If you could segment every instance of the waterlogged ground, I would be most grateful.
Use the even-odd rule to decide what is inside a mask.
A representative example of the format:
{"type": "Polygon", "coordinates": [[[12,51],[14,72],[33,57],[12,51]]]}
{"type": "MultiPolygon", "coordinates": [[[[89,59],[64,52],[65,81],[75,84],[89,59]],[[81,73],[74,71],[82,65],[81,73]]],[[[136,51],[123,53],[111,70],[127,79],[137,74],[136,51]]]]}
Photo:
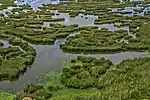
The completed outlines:
{"type": "MultiPolygon", "coordinates": [[[[0,89],[3,90],[22,90],[24,85],[30,82],[36,83],[36,78],[42,74],[50,71],[54,71],[57,72],[61,70],[62,69],[61,66],[64,61],[75,58],[80,55],[84,55],[82,54],[77,54],[65,53],[59,48],[60,44],[64,43],[66,39],[56,39],[54,45],[35,45],[30,43],[29,46],[33,47],[36,51],[36,55],[33,63],[30,68],[28,68],[26,72],[22,75],[21,75],[19,79],[14,81],[1,81],[0,84],[0,89]]],[[[63,18],[66,20],[59,22],[44,22],[44,26],[47,27],[49,26],[49,23],[58,23],[66,25],[78,24],[79,27],[86,26],[97,26],[100,28],[98,29],[106,28],[111,31],[114,31],[122,29],[125,30],[129,31],[129,27],[127,26],[126,26],[119,28],[114,26],[114,24],[109,24],[95,25],[94,23],[98,16],[90,14],[89,15],[79,14],[79,15],[74,17],[70,17],[69,14],[60,12],[57,11],[61,9],[58,8],[58,10],[52,10],[50,11],[58,14],[57,16],[56,14],[51,18],[63,18]]],[[[111,54],[87,54],[83,56],[90,56],[98,58],[100,58],[104,57],[111,60],[114,64],[120,63],[123,60],[128,59],[132,59],[142,57],[149,57],[149,53],[147,52],[137,52],[131,51],[133,52],[128,51],[126,52],[117,53],[111,54]]],[[[125,13],[120,13],[126,16],[130,16],[137,15],[144,16],[143,12],[146,12],[147,13],[144,9],[144,11],[140,13],[135,14],[135,12],[133,12],[133,9],[137,9],[138,7],[126,7],[120,12],[125,12],[125,13]],[[126,14],[126,12],[127,11],[129,11],[129,14],[126,14]]],[[[33,10],[37,10],[39,5],[43,4],[43,1],[35,1],[31,2],[25,1],[27,2],[35,9],[33,10]]],[[[3,48],[6,48],[12,45],[7,41],[2,41],[4,40],[0,41],[3,45],[3,48]]],[[[1,10],[0,13],[10,12],[10,7],[9,9],[1,10]]],[[[49,1],[45,1],[44,4],[48,4],[52,2],[49,1]]],[[[113,10],[114,13],[121,14],[117,11],[119,10],[113,10]]],[[[74,32],[74,33],[69,36],[71,36],[77,33],[80,33],[78,32],[74,32]]],[[[59,2],[55,2],[53,3],[57,3],[59,2]]],[[[144,8],[147,9],[149,8],[144,8]]]]}
{"type": "MultiPolygon", "coordinates": [[[[61,51],[58,46],[34,46],[36,49],[37,55],[34,62],[31,67],[32,68],[28,68],[27,72],[24,75],[20,76],[19,80],[12,82],[8,81],[4,81],[0,83],[0,86],[2,90],[10,90],[14,89],[17,90],[21,90],[23,89],[23,85],[31,82],[36,83],[36,79],[38,75],[39,76],[43,73],[45,73],[51,71],[56,71],[56,72],[60,71],[62,63],[63,62],[70,59],[76,58],[79,55],[66,54],[61,51]]],[[[141,57],[145,57],[149,56],[148,53],[140,52],[122,52],[124,53],[110,54],[103,54],[87,55],[93,57],[100,58],[104,57],[109,59],[115,63],[118,63],[122,61],[123,60],[127,59],[131,59],[141,57]]]]}

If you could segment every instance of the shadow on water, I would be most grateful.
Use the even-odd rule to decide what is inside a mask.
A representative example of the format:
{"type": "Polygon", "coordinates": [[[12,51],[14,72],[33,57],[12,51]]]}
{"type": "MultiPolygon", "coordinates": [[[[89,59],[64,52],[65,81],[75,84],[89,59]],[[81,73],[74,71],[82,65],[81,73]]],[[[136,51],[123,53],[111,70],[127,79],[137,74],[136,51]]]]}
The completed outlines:
{"type": "MultiPolygon", "coordinates": [[[[59,45],[65,41],[65,39],[59,39],[58,41],[57,39],[54,45],[34,45],[30,44],[31,46],[35,48],[37,54],[34,62],[30,68],[28,68],[27,72],[23,75],[16,81],[11,82],[9,81],[4,81],[0,82],[0,89],[3,90],[22,90],[25,83],[26,84],[30,82],[35,83],[36,83],[36,78],[42,74],[50,71],[54,71],[56,72],[61,70],[61,66],[62,62],[67,60],[75,58],[80,55],[83,55],[81,54],[71,54],[63,53],[61,49],[60,50],[59,45]]],[[[141,57],[147,57],[150,55],[146,52],[120,52],[122,53],[110,54],[89,54],[84,56],[90,56],[98,58],[100,58],[104,57],[111,60],[115,64],[120,62],[123,60],[127,59],[131,59],[141,57]]],[[[94,20],[97,18],[94,16],[88,16],[88,19],[82,19],[80,15],[75,17],[76,18],[70,18],[70,16],[68,14],[60,13],[61,14],[57,16],[53,16],[54,18],[58,17],[62,17],[65,18],[65,21],[60,23],[67,25],[74,24],[78,24],[79,26],[83,26],[94,25],[94,20]]],[[[33,4],[32,7],[36,6],[35,7],[35,9],[44,2],[44,4],[49,3],[50,3],[50,0],[48,0],[42,1],[44,0],[34,1],[33,0],[29,2],[27,1],[25,1],[31,4],[33,4]]],[[[118,30],[113,26],[115,25],[103,25],[99,27],[102,28],[104,27],[107,28],[111,30],[118,30]]],[[[50,23],[45,23],[45,27],[46,26],[50,23]]],[[[124,28],[127,29],[129,28],[124,28]]]]}

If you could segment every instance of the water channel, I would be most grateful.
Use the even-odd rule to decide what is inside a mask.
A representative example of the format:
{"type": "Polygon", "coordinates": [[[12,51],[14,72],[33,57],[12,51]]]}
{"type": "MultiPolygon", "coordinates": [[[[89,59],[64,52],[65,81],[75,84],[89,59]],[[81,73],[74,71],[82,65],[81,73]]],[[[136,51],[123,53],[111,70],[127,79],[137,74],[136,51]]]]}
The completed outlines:
{"type": "MultiPolygon", "coordinates": [[[[31,46],[35,48],[37,54],[34,62],[30,68],[28,68],[27,72],[24,73],[18,80],[14,81],[1,81],[0,84],[0,90],[22,90],[25,84],[30,83],[28,82],[36,83],[36,78],[42,74],[43,74],[47,72],[52,71],[56,72],[61,70],[61,66],[62,62],[67,60],[75,58],[79,55],[83,55],[81,54],[70,54],[62,52],[63,51],[59,48],[59,44],[64,43],[65,39],[60,39],[56,41],[54,45],[36,45],[30,44],[31,46]]],[[[90,54],[85,56],[90,56],[98,58],[104,57],[111,60],[114,63],[118,63],[126,59],[130,59],[142,57],[147,57],[150,55],[146,52],[120,52],[122,53],[110,54],[90,54]]],[[[81,18],[80,15],[75,17],[76,18],[70,18],[68,14],[60,13],[60,15],[52,17],[64,17],[65,19],[65,21],[61,23],[67,25],[73,24],[77,24],[80,26],[85,26],[94,25],[94,21],[96,18],[96,16],[92,16],[90,15],[85,17],[88,17],[88,19],[81,18]]],[[[44,0],[40,0],[38,1],[34,1],[30,2],[26,1],[27,2],[33,6],[34,4],[34,7],[36,2],[37,4],[35,8],[35,9],[43,3],[40,3],[44,0]]],[[[108,30],[118,30],[112,25],[105,25],[100,27],[105,27],[110,29],[108,30]]],[[[50,3],[49,0],[47,2],[48,3],[50,3]]],[[[47,24],[49,23],[44,23],[47,24]]],[[[46,4],[46,0],[45,3],[46,4]]]]}

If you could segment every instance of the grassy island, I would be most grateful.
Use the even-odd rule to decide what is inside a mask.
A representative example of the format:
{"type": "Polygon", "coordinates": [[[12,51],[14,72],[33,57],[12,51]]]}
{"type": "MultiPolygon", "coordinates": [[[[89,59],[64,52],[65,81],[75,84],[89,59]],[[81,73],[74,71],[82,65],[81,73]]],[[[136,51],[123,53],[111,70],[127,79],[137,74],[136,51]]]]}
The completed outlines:
{"type": "MultiPolygon", "coordinates": [[[[11,12],[7,12],[4,14],[0,14],[0,81],[7,80],[13,81],[19,78],[33,63],[36,56],[36,50],[32,46],[32,44],[37,45],[53,45],[57,39],[65,39],[65,43],[60,45],[60,49],[65,52],[69,53],[86,54],[90,54],[94,53],[99,54],[107,53],[108,54],[112,53],[129,51],[150,52],[150,20],[149,11],[145,11],[150,4],[149,0],[134,2],[125,1],[124,3],[120,3],[119,0],[79,0],[75,2],[71,0],[68,2],[62,2],[56,5],[52,5],[50,4],[39,7],[40,10],[35,11],[31,6],[26,4],[19,6],[21,8],[14,8],[11,12]],[[80,18],[84,20],[91,20],[89,15],[93,15],[95,19],[92,25],[85,26],[81,26],[77,24],[67,25],[61,24],[76,18],[80,18]],[[64,18],[61,14],[64,13],[69,14],[70,18],[64,18]],[[134,8],[133,11],[127,11],[126,7],[134,8]],[[135,8],[139,6],[139,10],[135,8]]],[[[108,59],[103,58],[99,59],[84,55],[64,62],[62,66],[62,70],[59,72],[50,72],[43,75],[38,78],[38,84],[29,83],[24,86],[24,90],[18,93],[8,93],[0,92],[0,99],[13,100],[22,100],[27,99],[34,100],[127,100],[150,99],[150,93],[149,91],[150,87],[149,79],[150,75],[150,59],[149,57],[130,59],[124,60],[117,64],[115,64],[108,59]]],[[[0,0],[0,9],[5,9],[10,6],[15,6],[12,0],[0,0]]]]}
{"type": "Polygon", "coordinates": [[[48,73],[44,75],[39,78],[39,83],[41,83],[37,85],[33,84],[29,84],[25,86],[24,92],[21,93],[17,95],[18,100],[22,100],[23,97],[29,96],[32,98],[43,100],[65,100],[63,99],[72,100],[100,100],[98,99],[104,100],[109,99],[107,100],[126,99],[134,99],[145,98],[145,99],[149,98],[149,94],[148,90],[149,86],[150,85],[148,81],[149,79],[149,65],[150,59],[148,58],[138,58],[131,60],[125,60],[120,63],[116,65],[115,65],[110,61],[103,58],[102,59],[98,59],[90,57],[88,57],[78,56],[77,59],[73,59],[64,63],[62,72],[58,73],[48,73]]]}
{"type": "Polygon", "coordinates": [[[7,7],[12,6],[16,6],[16,4],[13,4],[15,3],[11,0],[1,0],[0,3],[0,10],[7,9],[7,7]]]}

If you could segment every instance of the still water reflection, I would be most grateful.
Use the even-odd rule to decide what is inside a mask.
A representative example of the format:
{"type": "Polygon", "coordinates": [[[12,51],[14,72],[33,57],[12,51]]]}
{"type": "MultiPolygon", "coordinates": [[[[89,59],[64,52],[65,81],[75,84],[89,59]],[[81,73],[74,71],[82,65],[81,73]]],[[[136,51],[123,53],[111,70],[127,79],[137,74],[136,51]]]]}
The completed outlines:
{"type": "MultiPolygon", "coordinates": [[[[19,80],[12,82],[8,81],[4,81],[0,82],[0,89],[3,90],[14,90],[12,89],[18,90],[22,90],[24,85],[30,82],[36,83],[36,77],[37,77],[44,73],[51,71],[60,71],[62,62],[67,60],[75,58],[79,55],[82,55],[80,54],[71,54],[63,53],[59,46],[62,43],[64,43],[65,39],[60,39],[56,41],[54,45],[33,45],[31,44],[35,49],[37,53],[37,55],[34,62],[31,67],[32,68],[28,68],[27,72],[24,75],[20,76],[19,80]]],[[[104,57],[111,60],[114,63],[118,63],[126,59],[131,59],[141,57],[147,57],[150,55],[146,52],[120,52],[122,53],[110,54],[95,54],[83,55],[86,56],[90,56],[98,58],[104,57]]],[[[74,24],[78,24],[79,26],[83,26],[94,25],[94,21],[96,18],[96,16],[87,15],[88,19],[81,18],[81,16],[80,15],[75,17],[76,18],[70,18],[70,16],[68,14],[60,13],[61,14],[57,16],[53,16],[53,18],[61,17],[65,18],[65,21],[60,23],[67,25],[74,24]]],[[[31,4],[34,9],[37,9],[37,7],[44,3],[44,4],[48,4],[52,2],[49,0],[28,0],[24,2],[31,4]]],[[[109,29],[110,30],[118,30],[113,26],[115,25],[104,25],[99,27],[102,28],[104,27],[109,29]]],[[[50,23],[45,23],[45,25],[48,25],[50,23]]],[[[54,1],[57,3],[60,3],[56,1],[54,1]]],[[[127,29],[129,28],[124,28],[127,29]]],[[[84,16],[83,14],[82,16],[84,16]]]]}

